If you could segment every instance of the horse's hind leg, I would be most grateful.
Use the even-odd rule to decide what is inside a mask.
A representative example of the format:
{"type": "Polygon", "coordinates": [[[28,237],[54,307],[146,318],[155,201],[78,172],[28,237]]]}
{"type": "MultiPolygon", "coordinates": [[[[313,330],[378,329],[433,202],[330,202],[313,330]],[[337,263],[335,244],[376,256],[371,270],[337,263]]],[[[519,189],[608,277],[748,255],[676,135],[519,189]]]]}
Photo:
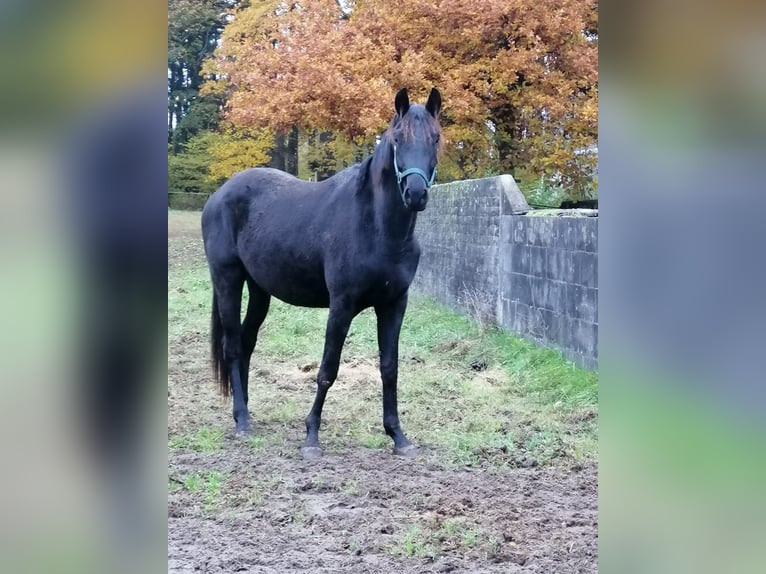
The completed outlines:
{"type": "Polygon", "coordinates": [[[233,399],[233,414],[236,426],[236,436],[246,436],[252,432],[245,397],[242,374],[243,364],[243,352],[242,329],[240,314],[242,292],[246,274],[240,263],[232,263],[222,266],[216,266],[211,269],[222,333],[222,343],[223,359],[226,367],[233,399]]]}
{"type": "Polygon", "coordinates": [[[247,280],[249,295],[248,307],[245,318],[242,325],[242,368],[241,377],[245,404],[248,405],[248,390],[249,368],[252,354],[256,344],[258,332],[268,312],[271,296],[255,284],[253,280],[249,278],[247,280]]]}

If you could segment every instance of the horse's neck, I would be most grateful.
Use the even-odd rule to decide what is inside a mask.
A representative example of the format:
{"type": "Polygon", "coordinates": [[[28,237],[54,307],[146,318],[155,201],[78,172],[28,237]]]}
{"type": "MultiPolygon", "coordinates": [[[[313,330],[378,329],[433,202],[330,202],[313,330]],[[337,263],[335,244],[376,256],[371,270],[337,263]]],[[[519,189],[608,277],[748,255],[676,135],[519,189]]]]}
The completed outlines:
{"type": "Polygon", "coordinates": [[[370,167],[370,174],[369,183],[372,187],[373,208],[376,227],[389,243],[405,243],[411,241],[413,237],[417,214],[404,206],[403,201],[399,192],[393,168],[393,158],[389,144],[384,140],[377,145],[370,167]]]}

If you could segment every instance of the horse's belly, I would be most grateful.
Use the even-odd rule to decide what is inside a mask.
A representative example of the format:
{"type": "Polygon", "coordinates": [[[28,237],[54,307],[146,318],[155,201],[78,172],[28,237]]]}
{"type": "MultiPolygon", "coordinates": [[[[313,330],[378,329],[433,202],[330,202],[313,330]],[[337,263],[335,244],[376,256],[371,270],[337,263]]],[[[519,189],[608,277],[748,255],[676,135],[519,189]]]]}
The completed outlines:
{"type": "Polygon", "coordinates": [[[257,285],[271,295],[291,305],[307,307],[329,307],[329,294],[322,274],[318,274],[298,271],[288,272],[279,269],[265,272],[257,269],[251,276],[257,285]]]}
{"type": "Polygon", "coordinates": [[[308,291],[303,292],[298,290],[275,290],[272,295],[290,305],[305,307],[324,308],[329,307],[329,295],[325,288],[324,293],[317,291],[308,292],[308,291]]]}

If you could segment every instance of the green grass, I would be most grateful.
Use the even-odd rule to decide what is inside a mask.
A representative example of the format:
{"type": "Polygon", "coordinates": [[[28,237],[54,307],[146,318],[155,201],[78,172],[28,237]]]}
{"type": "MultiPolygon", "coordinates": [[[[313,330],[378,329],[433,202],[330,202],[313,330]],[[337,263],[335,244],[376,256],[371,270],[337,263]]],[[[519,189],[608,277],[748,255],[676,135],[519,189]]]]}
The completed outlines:
{"type": "Polygon", "coordinates": [[[186,450],[190,450],[198,452],[213,452],[223,450],[224,446],[224,430],[217,428],[200,427],[191,435],[174,436],[169,439],[169,446],[171,449],[186,450]]]}
{"type": "Polygon", "coordinates": [[[265,438],[261,436],[252,436],[247,439],[246,442],[250,448],[257,451],[262,449],[266,446],[267,442],[265,438]]]}
{"type": "Polygon", "coordinates": [[[191,332],[208,333],[210,318],[210,309],[212,294],[209,276],[206,268],[202,266],[197,266],[192,268],[180,270],[169,270],[168,281],[168,335],[169,339],[187,335],[191,332]]]}
{"type": "Polygon", "coordinates": [[[440,555],[451,553],[463,554],[467,552],[477,552],[486,556],[496,555],[499,551],[500,544],[496,536],[490,536],[480,528],[463,522],[458,519],[447,519],[440,525],[434,520],[419,524],[413,524],[401,534],[395,544],[388,548],[388,552],[392,554],[418,558],[434,558],[440,555]]]}
{"type": "Polygon", "coordinates": [[[360,491],[359,490],[359,485],[357,479],[353,479],[342,482],[340,486],[340,491],[351,496],[358,496],[360,491]]]}
{"type": "Polygon", "coordinates": [[[227,479],[227,475],[217,471],[208,471],[200,473],[192,473],[183,478],[182,487],[190,493],[202,495],[204,502],[207,507],[213,507],[217,504],[223,485],[227,479]]]}
{"type": "MultiPolygon", "coordinates": [[[[542,348],[501,330],[484,327],[424,297],[412,295],[400,337],[399,407],[402,424],[410,439],[439,453],[439,461],[448,465],[518,465],[527,460],[541,465],[595,460],[597,452],[597,430],[598,376],[564,359],[558,351],[542,348]],[[479,373],[470,367],[478,362],[487,366],[479,373]]],[[[255,450],[282,442],[283,435],[300,432],[314,396],[313,378],[322,355],[327,310],[292,307],[274,299],[260,334],[251,367],[251,405],[256,430],[261,423],[270,427],[272,434],[266,441],[259,433],[247,443],[255,450]]],[[[391,448],[391,440],[383,433],[380,378],[375,365],[377,350],[375,314],[367,309],[353,321],[344,349],[339,379],[329,393],[323,415],[322,438],[327,449],[340,451],[348,444],[374,449],[391,448]]],[[[180,341],[189,352],[185,367],[207,371],[207,342],[212,286],[203,260],[169,268],[168,289],[168,344],[180,341]]],[[[223,432],[203,427],[186,436],[172,437],[170,447],[206,452],[223,449],[223,432]]]]}
{"type": "Polygon", "coordinates": [[[272,403],[266,404],[262,410],[261,418],[267,422],[278,422],[286,424],[290,424],[299,419],[298,406],[296,402],[289,399],[282,403],[272,403]]]}
{"type": "Polygon", "coordinates": [[[431,540],[431,534],[422,530],[419,526],[413,525],[403,534],[398,543],[393,549],[393,553],[411,557],[423,558],[436,556],[436,551],[431,540]]]}
{"type": "Polygon", "coordinates": [[[381,433],[379,428],[377,432],[368,431],[355,434],[359,439],[359,443],[363,446],[370,449],[379,449],[384,448],[390,443],[390,439],[385,435],[381,433]]]}
{"type": "Polygon", "coordinates": [[[466,528],[461,534],[461,542],[464,547],[473,548],[479,544],[483,537],[483,533],[481,530],[472,528],[466,528]]]}
{"type": "Polygon", "coordinates": [[[297,524],[302,524],[306,522],[307,518],[306,513],[302,510],[296,510],[291,513],[290,518],[290,522],[297,524]]]}
{"type": "Polygon", "coordinates": [[[473,361],[484,360],[490,366],[499,366],[515,378],[517,384],[543,402],[553,401],[566,403],[571,406],[597,403],[597,374],[574,367],[571,362],[564,360],[558,351],[539,347],[515,336],[497,329],[483,330],[475,323],[450,311],[430,300],[416,297],[406,318],[400,344],[407,354],[419,353],[437,360],[446,360],[450,366],[463,369],[473,361]]]}

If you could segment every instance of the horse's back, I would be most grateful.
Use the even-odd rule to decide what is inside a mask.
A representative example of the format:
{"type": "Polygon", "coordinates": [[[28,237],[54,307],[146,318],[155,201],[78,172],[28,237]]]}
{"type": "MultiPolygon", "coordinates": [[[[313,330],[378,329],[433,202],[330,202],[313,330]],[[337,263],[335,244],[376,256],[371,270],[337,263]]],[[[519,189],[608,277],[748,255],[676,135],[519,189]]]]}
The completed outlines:
{"type": "Polygon", "coordinates": [[[280,204],[294,211],[308,206],[312,211],[334,203],[337,196],[343,196],[346,200],[354,191],[354,178],[356,165],[323,182],[309,182],[282,171],[270,168],[253,168],[237,173],[220,187],[210,198],[203,210],[215,211],[229,209],[241,209],[246,206],[254,206],[258,208],[264,208],[271,204],[278,208],[280,204]]]}
{"type": "Polygon", "coordinates": [[[258,199],[275,195],[285,195],[292,196],[296,193],[305,193],[310,190],[311,183],[299,179],[285,172],[276,169],[259,167],[245,170],[234,175],[213,193],[205,206],[205,209],[223,209],[227,207],[235,207],[243,202],[250,203],[258,199]]]}
{"type": "Polygon", "coordinates": [[[299,179],[282,171],[270,168],[252,168],[235,174],[210,196],[203,209],[202,218],[203,237],[221,230],[226,230],[236,241],[236,235],[242,230],[247,228],[251,218],[251,212],[257,213],[272,212],[276,209],[286,209],[289,204],[313,194],[311,188],[313,184],[299,179]]]}
{"type": "Polygon", "coordinates": [[[212,195],[203,211],[202,224],[206,251],[211,265],[231,260],[242,264],[251,278],[264,290],[289,303],[307,306],[327,306],[328,298],[324,269],[324,260],[328,251],[338,251],[341,236],[346,236],[349,228],[357,170],[353,168],[323,182],[315,183],[301,180],[281,171],[267,168],[254,168],[236,174],[212,195]]]}

